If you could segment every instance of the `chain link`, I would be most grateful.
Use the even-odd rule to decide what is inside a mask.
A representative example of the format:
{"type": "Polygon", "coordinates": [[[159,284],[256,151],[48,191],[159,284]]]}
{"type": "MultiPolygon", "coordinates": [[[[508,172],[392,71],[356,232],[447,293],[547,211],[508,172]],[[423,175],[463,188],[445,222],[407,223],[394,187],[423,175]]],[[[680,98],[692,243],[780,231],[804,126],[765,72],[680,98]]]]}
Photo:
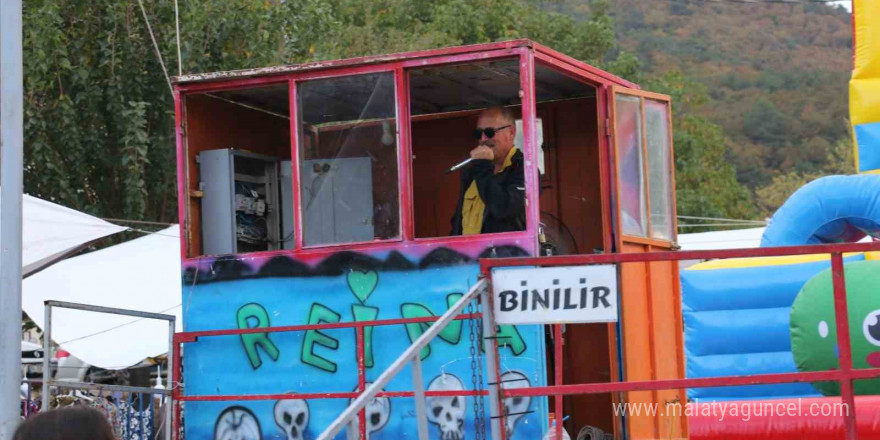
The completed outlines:
{"type": "MultiPolygon", "coordinates": [[[[483,363],[482,348],[480,342],[482,342],[482,321],[475,319],[468,319],[470,346],[470,352],[472,376],[472,388],[476,394],[474,397],[474,436],[475,440],[481,440],[486,438],[485,405],[482,393],[483,389],[483,363]]],[[[468,304],[467,312],[471,315],[475,315],[474,300],[468,304]]]]}
{"type": "MultiPolygon", "coordinates": [[[[470,363],[472,375],[472,388],[476,393],[481,387],[481,383],[478,382],[477,373],[479,367],[477,363],[477,354],[476,339],[477,335],[475,331],[475,324],[473,319],[468,319],[469,337],[470,363]]],[[[474,410],[474,424],[475,440],[480,440],[483,438],[480,434],[480,422],[478,396],[475,396],[473,408],[474,410]]],[[[471,315],[474,313],[473,301],[468,303],[467,313],[471,315]]]]}
{"type": "MultiPolygon", "coordinates": [[[[480,393],[476,400],[479,405],[478,415],[479,427],[477,430],[479,437],[484,439],[487,438],[485,411],[485,400],[482,394],[484,381],[483,376],[483,368],[484,364],[483,359],[483,349],[482,316],[475,324],[477,328],[477,332],[478,336],[477,341],[478,344],[476,349],[478,369],[477,369],[479,389],[480,393]]],[[[476,311],[482,315],[482,310],[481,309],[476,311]]]]}

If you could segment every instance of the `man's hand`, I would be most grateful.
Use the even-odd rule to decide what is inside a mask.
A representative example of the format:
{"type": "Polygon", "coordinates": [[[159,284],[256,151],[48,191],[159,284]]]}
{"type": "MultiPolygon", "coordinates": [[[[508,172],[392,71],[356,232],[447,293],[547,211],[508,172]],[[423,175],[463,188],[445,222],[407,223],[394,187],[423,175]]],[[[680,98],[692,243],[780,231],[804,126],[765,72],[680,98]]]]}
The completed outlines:
{"type": "Polygon", "coordinates": [[[470,157],[473,159],[485,159],[490,161],[494,160],[494,154],[492,149],[484,145],[481,145],[470,151],[470,157]]]}

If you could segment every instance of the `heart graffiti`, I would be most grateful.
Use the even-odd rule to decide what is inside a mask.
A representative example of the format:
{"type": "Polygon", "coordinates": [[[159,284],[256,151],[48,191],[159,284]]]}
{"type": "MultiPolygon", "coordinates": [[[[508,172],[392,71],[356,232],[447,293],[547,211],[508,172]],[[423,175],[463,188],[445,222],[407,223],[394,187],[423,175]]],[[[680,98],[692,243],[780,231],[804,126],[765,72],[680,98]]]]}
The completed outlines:
{"type": "Polygon", "coordinates": [[[348,273],[347,280],[348,286],[357,299],[363,304],[365,304],[367,299],[375,289],[378,283],[379,277],[378,273],[375,270],[361,271],[353,269],[348,273]]]}

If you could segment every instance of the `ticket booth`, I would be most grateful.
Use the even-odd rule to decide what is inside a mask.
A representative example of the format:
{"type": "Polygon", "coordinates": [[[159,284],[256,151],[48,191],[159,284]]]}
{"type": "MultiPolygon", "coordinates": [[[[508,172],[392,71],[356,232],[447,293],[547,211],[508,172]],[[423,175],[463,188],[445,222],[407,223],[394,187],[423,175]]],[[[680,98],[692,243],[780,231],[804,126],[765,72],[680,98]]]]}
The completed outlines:
{"type": "MultiPolygon", "coordinates": [[[[669,97],[642,91],[637,85],[528,40],[524,40],[298,65],[179,76],[174,79],[177,140],[185,332],[439,315],[450,299],[477,279],[479,258],[648,251],[676,248],[675,198],[669,97]],[[463,193],[460,170],[448,172],[478,145],[473,133],[482,110],[493,107],[508,109],[516,146],[524,157],[524,227],[497,233],[452,235],[452,219],[463,193]]],[[[683,378],[684,370],[677,264],[659,262],[624,264],[619,271],[620,316],[616,323],[567,325],[565,329],[564,361],[566,383],[683,378]]],[[[352,331],[330,330],[293,337],[270,334],[261,340],[224,336],[187,345],[183,362],[187,393],[224,396],[290,392],[348,392],[359,387],[356,357],[344,353],[352,331]]],[[[200,438],[230,420],[264,436],[320,431],[347,401],[209,401],[187,402],[185,431],[200,438]],[[284,409],[307,412],[305,418],[284,417],[284,409]]],[[[687,420],[643,415],[614,416],[613,403],[686,401],[683,390],[572,397],[564,399],[565,428],[574,435],[584,426],[593,426],[616,438],[687,437],[687,420]]],[[[529,379],[529,384],[552,384],[552,333],[536,325],[508,329],[508,349],[502,352],[501,365],[529,379]]],[[[440,379],[463,390],[480,389],[463,359],[468,354],[464,327],[433,346],[424,363],[426,385],[440,379]]],[[[404,399],[387,398],[369,430],[373,438],[417,438],[404,399]]],[[[407,324],[407,329],[376,329],[368,336],[378,341],[366,352],[366,381],[420,330],[407,324]]],[[[511,429],[512,439],[540,438],[553,405],[536,398],[511,429]]],[[[468,412],[448,412],[459,419],[464,437],[477,416],[468,412]]],[[[439,419],[435,438],[455,438],[439,419]]]]}

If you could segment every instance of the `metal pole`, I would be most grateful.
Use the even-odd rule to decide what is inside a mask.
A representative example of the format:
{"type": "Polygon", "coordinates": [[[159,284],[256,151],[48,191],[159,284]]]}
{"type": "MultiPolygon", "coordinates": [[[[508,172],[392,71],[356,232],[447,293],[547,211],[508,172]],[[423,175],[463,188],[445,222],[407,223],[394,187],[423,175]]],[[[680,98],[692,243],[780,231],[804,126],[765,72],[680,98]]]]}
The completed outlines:
{"type": "Polygon", "coordinates": [[[492,287],[488,287],[481,292],[483,343],[487,369],[487,377],[489,400],[489,411],[491,431],[491,439],[495,440],[504,438],[502,432],[501,419],[498,413],[500,409],[498,393],[498,389],[500,385],[499,371],[497,359],[497,349],[496,330],[492,298],[492,287]]]}
{"type": "Polygon", "coordinates": [[[412,377],[415,402],[417,425],[419,440],[429,440],[428,427],[428,423],[426,406],[425,391],[423,380],[423,376],[420,358],[420,354],[417,354],[412,361],[412,377]]]}
{"type": "Polygon", "coordinates": [[[40,411],[43,412],[47,411],[49,407],[49,399],[51,387],[50,383],[51,379],[50,363],[51,357],[51,321],[52,305],[47,302],[44,306],[43,346],[44,350],[43,356],[43,370],[42,379],[43,377],[41,396],[41,406],[40,411]]]}
{"type": "Polygon", "coordinates": [[[22,257],[23,121],[22,32],[22,0],[1,0],[0,5],[0,168],[0,250],[0,340],[0,440],[10,440],[19,421],[19,396],[21,381],[21,297],[22,257]]]}
{"type": "MultiPolygon", "coordinates": [[[[173,395],[173,373],[175,367],[174,358],[174,336],[176,329],[176,320],[169,321],[169,341],[167,360],[166,375],[167,379],[165,382],[166,390],[170,393],[165,397],[164,432],[164,440],[172,440],[172,430],[173,404],[174,400],[173,395]]],[[[159,379],[161,382],[161,374],[159,379]]]]}
{"type": "Polygon", "coordinates": [[[176,35],[177,50],[178,66],[178,75],[182,75],[182,61],[181,52],[180,35],[179,16],[179,12],[178,1],[176,0],[174,2],[175,15],[176,35]]]}

